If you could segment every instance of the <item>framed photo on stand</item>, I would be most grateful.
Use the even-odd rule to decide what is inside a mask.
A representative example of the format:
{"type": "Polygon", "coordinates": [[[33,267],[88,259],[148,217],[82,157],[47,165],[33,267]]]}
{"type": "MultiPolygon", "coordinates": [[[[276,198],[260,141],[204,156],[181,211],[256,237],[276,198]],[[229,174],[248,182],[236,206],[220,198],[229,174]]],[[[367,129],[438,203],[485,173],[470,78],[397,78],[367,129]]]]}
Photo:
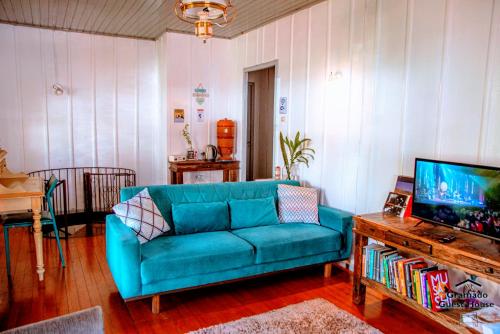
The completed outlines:
{"type": "Polygon", "coordinates": [[[404,217],[407,210],[411,195],[393,192],[390,192],[386,200],[383,210],[384,214],[386,214],[400,217],[404,217]]]}

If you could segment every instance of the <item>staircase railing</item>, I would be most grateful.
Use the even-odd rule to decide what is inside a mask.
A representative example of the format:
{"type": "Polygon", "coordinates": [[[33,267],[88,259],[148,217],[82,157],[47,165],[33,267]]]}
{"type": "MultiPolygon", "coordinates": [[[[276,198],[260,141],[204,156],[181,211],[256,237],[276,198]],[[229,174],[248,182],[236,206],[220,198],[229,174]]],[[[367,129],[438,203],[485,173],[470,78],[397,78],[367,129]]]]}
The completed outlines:
{"type": "Polygon", "coordinates": [[[104,221],[105,215],[111,212],[113,206],[119,202],[119,194],[121,187],[136,186],[136,174],[134,170],[125,168],[109,167],[75,167],[73,168],[64,168],[41,170],[28,173],[28,175],[39,177],[45,180],[49,179],[54,174],[60,181],[54,192],[54,210],[56,215],[56,219],[62,219],[70,225],[83,224],[87,224],[99,221],[104,221]]]}

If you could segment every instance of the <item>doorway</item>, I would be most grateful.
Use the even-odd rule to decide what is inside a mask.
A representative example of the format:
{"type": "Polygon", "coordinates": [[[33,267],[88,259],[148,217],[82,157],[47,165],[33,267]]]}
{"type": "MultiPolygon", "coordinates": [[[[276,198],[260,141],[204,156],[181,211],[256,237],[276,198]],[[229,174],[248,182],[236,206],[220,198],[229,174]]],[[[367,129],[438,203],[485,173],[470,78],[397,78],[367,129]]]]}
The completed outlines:
{"type": "Polygon", "coordinates": [[[247,140],[246,147],[246,177],[247,181],[252,181],[258,179],[267,179],[273,177],[273,151],[274,129],[275,73],[275,66],[248,72],[247,87],[247,127],[246,136],[247,140]]]}

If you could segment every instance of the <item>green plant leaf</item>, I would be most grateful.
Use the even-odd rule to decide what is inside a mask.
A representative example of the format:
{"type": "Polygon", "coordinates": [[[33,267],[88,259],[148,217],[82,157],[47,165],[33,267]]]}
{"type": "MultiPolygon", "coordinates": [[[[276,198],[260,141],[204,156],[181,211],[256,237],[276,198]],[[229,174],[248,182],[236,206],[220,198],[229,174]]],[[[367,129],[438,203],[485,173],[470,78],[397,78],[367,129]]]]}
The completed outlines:
{"type": "Polygon", "coordinates": [[[304,157],[301,157],[297,160],[302,163],[303,163],[308,167],[309,167],[309,163],[308,159],[304,157]]]}
{"type": "Polygon", "coordinates": [[[288,146],[288,137],[285,137],[284,139],[282,132],[280,132],[280,146],[282,154],[283,160],[287,174],[287,178],[290,179],[290,166],[289,161],[287,155],[286,146],[288,146]]]}
{"type": "Polygon", "coordinates": [[[283,159],[287,173],[288,179],[290,179],[291,173],[291,169],[294,164],[298,164],[302,163],[309,167],[310,160],[308,159],[314,160],[315,151],[313,148],[307,147],[310,144],[311,140],[310,138],[300,138],[300,131],[299,130],[291,140],[288,136],[284,136],[282,132],[280,132],[280,146],[283,157],[283,159]]]}

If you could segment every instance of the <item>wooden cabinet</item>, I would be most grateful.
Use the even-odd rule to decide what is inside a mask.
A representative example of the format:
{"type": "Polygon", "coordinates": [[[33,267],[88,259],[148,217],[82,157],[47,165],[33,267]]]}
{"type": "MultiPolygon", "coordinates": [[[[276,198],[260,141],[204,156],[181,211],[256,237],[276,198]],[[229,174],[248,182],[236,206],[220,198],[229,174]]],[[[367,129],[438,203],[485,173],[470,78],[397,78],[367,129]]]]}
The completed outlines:
{"type": "Polygon", "coordinates": [[[465,311],[457,309],[440,312],[433,312],[421,306],[415,301],[398,293],[382,284],[362,276],[363,248],[368,242],[368,238],[375,239],[409,254],[423,257],[429,260],[457,268],[469,273],[500,283],[500,244],[492,240],[472,234],[451,229],[443,226],[425,223],[413,218],[400,218],[379,213],[354,217],[355,224],[354,269],[353,302],[357,304],[364,303],[366,287],[371,288],[388,296],[408,306],[426,316],[459,333],[469,333],[474,332],[461,323],[461,314],[465,311]],[[457,239],[451,243],[443,244],[437,240],[448,234],[454,234],[457,239]]]}
{"type": "Polygon", "coordinates": [[[223,174],[223,182],[238,182],[239,167],[239,161],[217,161],[213,162],[200,160],[192,160],[194,161],[170,162],[169,167],[171,179],[170,180],[171,184],[184,184],[184,173],[188,172],[192,172],[213,171],[222,170],[223,174]]]}

